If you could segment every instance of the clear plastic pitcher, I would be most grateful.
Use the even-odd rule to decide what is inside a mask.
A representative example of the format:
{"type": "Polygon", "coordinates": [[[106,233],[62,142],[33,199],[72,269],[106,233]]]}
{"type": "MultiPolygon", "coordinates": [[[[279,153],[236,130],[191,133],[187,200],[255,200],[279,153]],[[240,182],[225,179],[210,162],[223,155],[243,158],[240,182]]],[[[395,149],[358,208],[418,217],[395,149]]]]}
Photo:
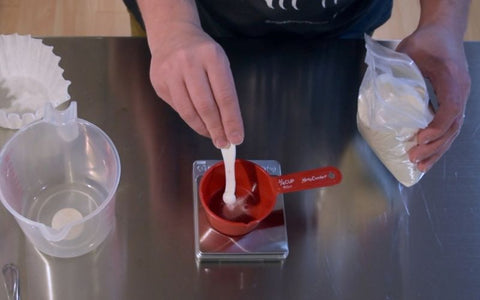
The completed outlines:
{"type": "Polygon", "coordinates": [[[82,255],[94,249],[103,242],[114,225],[115,219],[114,197],[120,178],[120,162],[118,153],[110,138],[98,127],[84,120],[77,118],[76,102],[72,102],[65,111],[57,111],[50,105],[46,107],[44,118],[21,129],[7,142],[0,153],[0,200],[17,221],[23,231],[36,248],[49,255],[60,257],[73,257],[82,255]]]}

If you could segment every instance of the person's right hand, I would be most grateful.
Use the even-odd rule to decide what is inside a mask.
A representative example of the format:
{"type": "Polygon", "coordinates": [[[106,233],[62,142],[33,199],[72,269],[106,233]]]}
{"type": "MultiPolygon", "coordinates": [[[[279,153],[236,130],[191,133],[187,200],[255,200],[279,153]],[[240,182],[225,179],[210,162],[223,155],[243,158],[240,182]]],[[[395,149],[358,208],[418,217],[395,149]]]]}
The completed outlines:
{"type": "Polygon", "coordinates": [[[209,36],[197,25],[185,22],[171,22],[162,29],[161,37],[149,35],[148,38],[151,54],[150,79],[157,94],[173,108],[190,127],[203,136],[210,137],[217,148],[224,148],[232,144],[241,144],[244,138],[243,123],[233,78],[230,68],[229,61],[222,47],[209,36]]]}

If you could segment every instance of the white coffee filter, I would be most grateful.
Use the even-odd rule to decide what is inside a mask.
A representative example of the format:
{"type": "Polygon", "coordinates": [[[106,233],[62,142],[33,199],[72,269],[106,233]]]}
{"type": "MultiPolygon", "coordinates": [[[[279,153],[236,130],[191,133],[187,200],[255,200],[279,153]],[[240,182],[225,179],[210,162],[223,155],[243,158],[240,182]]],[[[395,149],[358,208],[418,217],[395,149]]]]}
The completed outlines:
{"type": "Polygon", "coordinates": [[[71,82],[63,78],[63,70],[59,65],[60,57],[53,53],[53,47],[43,44],[41,39],[33,38],[29,35],[11,34],[13,35],[0,35],[0,127],[18,129],[27,124],[39,119],[43,116],[45,104],[49,101],[55,107],[69,100],[68,87],[71,82]]]}

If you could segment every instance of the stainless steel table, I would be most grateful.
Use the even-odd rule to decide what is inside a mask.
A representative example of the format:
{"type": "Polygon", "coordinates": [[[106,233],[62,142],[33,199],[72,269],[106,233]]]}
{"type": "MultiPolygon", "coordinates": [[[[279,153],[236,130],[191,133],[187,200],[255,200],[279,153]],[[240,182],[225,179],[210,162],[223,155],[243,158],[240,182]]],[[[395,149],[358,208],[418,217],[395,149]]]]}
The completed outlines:
{"type": "MultiPolygon", "coordinates": [[[[237,150],[238,156],[245,159],[278,160],[284,173],[328,165],[336,165],[344,175],[343,183],[336,187],[284,195],[289,254],[283,262],[195,262],[192,165],[196,160],[221,158],[220,152],[206,139],[193,133],[170,107],[157,98],[149,82],[149,54],[145,39],[129,38],[46,38],[45,43],[54,46],[54,52],[60,55],[65,77],[73,82],[68,91],[78,103],[79,116],[96,124],[110,136],[118,148],[122,163],[122,175],[116,199],[116,227],[103,244],[92,253],[73,259],[53,258],[38,252],[25,238],[12,216],[0,206],[0,266],[12,262],[19,266],[22,299],[480,299],[480,293],[480,126],[480,43],[466,43],[473,85],[463,130],[450,150],[418,184],[411,188],[404,188],[390,175],[358,134],[355,121],[357,92],[363,71],[363,41],[349,40],[314,41],[306,40],[221,40],[231,61],[246,128],[246,140],[237,150]]],[[[14,132],[1,129],[0,138],[3,143],[14,132]]],[[[0,284],[0,299],[6,295],[0,284]]]]}

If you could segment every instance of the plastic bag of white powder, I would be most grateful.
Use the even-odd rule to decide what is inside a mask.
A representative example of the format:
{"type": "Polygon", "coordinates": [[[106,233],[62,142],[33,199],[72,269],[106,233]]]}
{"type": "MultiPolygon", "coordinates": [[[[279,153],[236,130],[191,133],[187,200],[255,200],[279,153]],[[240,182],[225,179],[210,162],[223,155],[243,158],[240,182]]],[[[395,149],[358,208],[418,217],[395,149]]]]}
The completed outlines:
{"type": "Polygon", "coordinates": [[[424,128],[432,121],[433,115],[429,108],[429,98],[424,78],[412,59],[405,54],[397,52],[381,45],[373,40],[369,36],[365,36],[366,47],[367,51],[365,60],[368,66],[360,87],[358,100],[357,125],[360,133],[381,161],[397,180],[407,187],[413,185],[419,181],[424,173],[418,170],[417,166],[409,160],[408,152],[417,142],[416,135],[419,129],[424,128]]]}

